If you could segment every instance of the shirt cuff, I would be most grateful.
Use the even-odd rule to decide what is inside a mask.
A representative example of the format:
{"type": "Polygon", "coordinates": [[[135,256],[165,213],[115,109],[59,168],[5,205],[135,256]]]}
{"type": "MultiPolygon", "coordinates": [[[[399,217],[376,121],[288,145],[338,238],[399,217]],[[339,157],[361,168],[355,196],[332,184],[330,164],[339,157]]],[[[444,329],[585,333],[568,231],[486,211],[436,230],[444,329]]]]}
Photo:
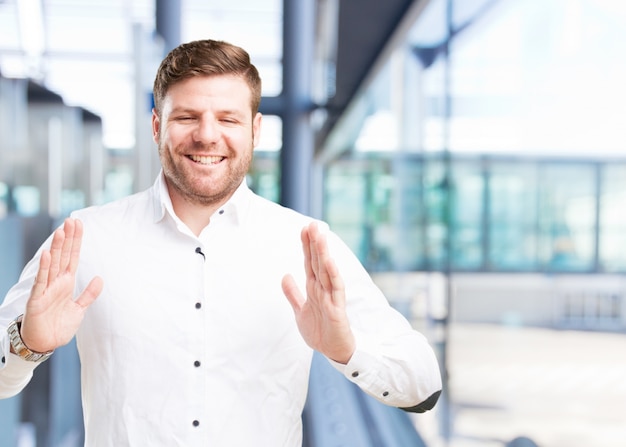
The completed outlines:
{"type": "Polygon", "coordinates": [[[32,377],[34,369],[38,366],[38,363],[25,360],[10,352],[10,344],[7,333],[2,338],[0,342],[2,348],[0,356],[0,398],[10,397],[20,392],[28,383],[32,377]]]}
{"type": "Polygon", "coordinates": [[[376,343],[368,343],[366,338],[361,334],[354,334],[357,342],[355,351],[347,364],[342,364],[329,359],[334,368],[340,372],[350,381],[356,384],[364,391],[378,400],[388,405],[394,406],[401,405],[405,399],[403,396],[394,396],[394,393],[390,386],[377,372],[384,368],[381,362],[376,343]]]}

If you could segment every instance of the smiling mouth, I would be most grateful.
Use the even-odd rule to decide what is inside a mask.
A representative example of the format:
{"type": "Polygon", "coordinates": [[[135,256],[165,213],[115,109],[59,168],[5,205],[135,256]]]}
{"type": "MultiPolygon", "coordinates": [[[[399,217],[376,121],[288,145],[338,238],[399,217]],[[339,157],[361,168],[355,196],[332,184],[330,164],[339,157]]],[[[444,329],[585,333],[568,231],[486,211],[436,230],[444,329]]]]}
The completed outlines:
{"type": "Polygon", "coordinates": [[[222,161],[226,157],[216,156],[207,156],[191,155],[186,156],[193,161],[197,163],[205,165],[209,165],[216,164],[222,161]]]}

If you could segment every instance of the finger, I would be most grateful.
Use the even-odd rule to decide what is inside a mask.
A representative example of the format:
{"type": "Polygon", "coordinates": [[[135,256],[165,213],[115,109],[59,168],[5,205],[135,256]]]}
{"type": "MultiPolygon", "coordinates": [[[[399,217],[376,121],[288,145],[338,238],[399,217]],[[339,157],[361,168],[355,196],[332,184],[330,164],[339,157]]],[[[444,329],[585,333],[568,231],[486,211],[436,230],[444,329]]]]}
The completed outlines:
{"type": "Polygon", "coordinates": [[[305,300],[296,283],[294,279],[291,275],[285,275],[282,280],[281,284],[283,292],[293,309],[296,314],[300,312],[304,304],[305,300]]]}
{"type": "Polygon", "coordinates": [[[313,255],[316,260],[317,266],[317,276],[324,290],[328,291],[332,289],[332,284],[329,275],[329,267],[333,268],[333,264],[329,254],[326,239],[322,234],[318,234],[312,249],[313,255]]]}
{"type": "Polygon", "coordinates": [[[50,249],[51,260],[50,261],[50,266],[48,274],[48,281],[54,280],[58,275],[60,268],[60,261],[62,249],[64,242],[65,238],[65,234],[63,229],[59,227],[54,233],[50,249]]]}
{"type": "Polygon", "coordinates": [[[318,277],[320,272],[320,261],[317,247],[318,241],[321,236],[318,228],[316,223],[312,222],[308,227],[308,247],[311,266],[312,273],[316,277],[318,277]]]}
{"type": "Polygon", "coordinates": [[[304,266],[305,270],[306,278],[315,279],[315,274],[313,270],[311,256],[311,252],[309,232],[310,232],[308,227],[304,227],[301,232],[301,240],[303,249],[304,257],[304,266]]]}
{"type": "Polygon", "coordinates": [[[83,226],[81,220],[75,220],[75,226],[69,261],[68,269],[72,274],[75,273],[78,267],[79,261],[82,242],[83,232],[83,226]]]}
{"type": "Polygon", "coordinates": [[[331,256],[326,236],[319,233],[315,246],[315,251],[319,262],[318,277],[319,282],[324,290],[329,294],[334,304],[343,304],[345,301],[345,285],[334,260],[331,256]]]}
{"type": "Polygon", "coordinates": [[[61,252],[59,263],[59,272],[65,272],[69,266],[75,234],[75,224],[73,219],[67,218],[64,223],[64,231],[65,237],[61,252]]]}
{"type": "Polygon", "coordinates": [[[332,260],[329,256],[325,264],[326,278],[328,281],[328,290],[330,291],[331,299],[335,305],[344,305],[345,301],[345,287],[343,279],[339,272],[333,259],[332,260]]]}
{"type": "Polygon", "coordinates": [[[90,306],[97,298],[100,294],[103,288],[103,281],[101,277],[94,277],[83,291],[76,300],[76,304],[80,305],[81,307],[86,308],[90,306]]]}
{"type": "Polygon", "coordinates": [[[50,251],[44,250],[40,257],[40,262],[38,271],[36,276],[35,281],[31,290],[31,297],[37,297],[42,296],[47,286],[51,259],[50,251]]]}

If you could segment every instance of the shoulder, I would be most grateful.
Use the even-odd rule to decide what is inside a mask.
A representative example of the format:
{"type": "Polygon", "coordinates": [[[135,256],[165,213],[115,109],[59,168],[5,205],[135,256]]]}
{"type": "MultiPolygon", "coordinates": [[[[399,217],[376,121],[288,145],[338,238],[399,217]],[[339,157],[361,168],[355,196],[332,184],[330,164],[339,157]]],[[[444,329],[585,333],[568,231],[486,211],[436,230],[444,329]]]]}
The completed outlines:
{"type": "Polygon", "coordinates": [[[274,231],[287,231],[294,230],[298,232],[313,221],[317,221],[322,225],[327,226],[324,222],[272,201],[258,195],[254,194],[248,211],[247,219],[256,226],[271,227],[274,231]]]}
{"type": "Polygon", "coordinates": [[[82,222],[84,230],[84,241],[94,242],[94,239],[107,240],[122,236],[126,238],[136,236],[150,224],[157,221],[158,211],[152,194],[147,190],[105,204],[88,207],[73,212],[71,217],[78,219],[82,222]]]}
{"type": "Polygon", "coordinates": [[[72,213],[72,217],[82,220],[83,222],[90,221],[101,221],[101,219],[133,219],[139,216],[144,216],[144,220],[147,212],[152,216],[155,211],[153,197],[149,190],[135,194],[100,205],[96,205],[77,210],[72,213]]]}

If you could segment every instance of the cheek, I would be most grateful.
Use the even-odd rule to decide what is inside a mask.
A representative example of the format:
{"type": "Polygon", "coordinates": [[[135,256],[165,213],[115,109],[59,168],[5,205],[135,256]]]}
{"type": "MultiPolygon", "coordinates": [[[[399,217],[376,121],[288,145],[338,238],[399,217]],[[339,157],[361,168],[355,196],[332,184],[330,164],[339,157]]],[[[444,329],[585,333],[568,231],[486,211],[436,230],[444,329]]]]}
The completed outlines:
{"type": "Polygon", "coordinates": [[[253,146],[254,138],[252,134],[249,131],[226,134],[224,134],[224,140],[226,144],[237,152],[241,153],[248,152],[251,146],[253,146]]]}
{"type": "Polygon", "coordinates": [[[175,147],[181,143],[184,139],[183,133],[179,131],[175,128],[169,127],[171,128],[161,129],[158,135],[158,144],[166,148],[170,148],[175,147]]]}

